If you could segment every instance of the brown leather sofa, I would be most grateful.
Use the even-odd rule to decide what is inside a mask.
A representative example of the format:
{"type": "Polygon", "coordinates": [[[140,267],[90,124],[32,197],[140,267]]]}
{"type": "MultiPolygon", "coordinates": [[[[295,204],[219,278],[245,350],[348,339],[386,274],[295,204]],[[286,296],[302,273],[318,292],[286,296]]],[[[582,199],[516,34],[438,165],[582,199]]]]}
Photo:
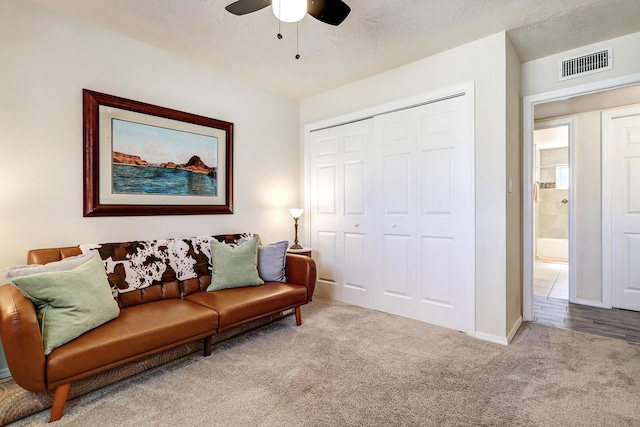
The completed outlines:
{"type": "MultiPolygon", "coordinates": [[[[192,279],[164,282],[118,296],[120,313],[117,318],[90,331],[45,355],[36,311],[33,303],[11,284],[0,286],[0,333],[8,366],[15,382],[25,389],[36,392],[55,389],[50,421],[55,421],[61,418],[71,384],[76,381],[147,356],[200,339],[204,339],[204,356],[211,355],[212,335],[267,316],[294,309],[297,325],[301,325],[301,306],[311,301],[316,281],[316,266],[311,258],[299,255],[286,254],[286,283],[268,282],[260,286],[219,290],[211,292],[206,291],[211,279],[210,273],[192,279]]],[[[28,255],[28,264],[44,264],[80,254],[79,247],[31,250],[28,255]]]]}

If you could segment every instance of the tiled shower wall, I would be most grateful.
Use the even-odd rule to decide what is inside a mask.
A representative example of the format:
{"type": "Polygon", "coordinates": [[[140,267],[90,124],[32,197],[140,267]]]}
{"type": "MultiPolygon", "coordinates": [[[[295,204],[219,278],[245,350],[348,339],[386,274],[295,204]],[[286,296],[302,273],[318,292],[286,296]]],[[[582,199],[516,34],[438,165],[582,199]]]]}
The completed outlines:
{"type": "Polygon", "coordinates": [[[536,229],[538,238],[553,238],[568,239],[568,203],[562,203],[562,200],[569,200],[569,193],[568,189],[556,189],[556,165],[568,165],[568,148],[562,148],[546,149],[540,150],[540,158],[539,201],[536,205],[537,217],[537,225],[536,229]]]}

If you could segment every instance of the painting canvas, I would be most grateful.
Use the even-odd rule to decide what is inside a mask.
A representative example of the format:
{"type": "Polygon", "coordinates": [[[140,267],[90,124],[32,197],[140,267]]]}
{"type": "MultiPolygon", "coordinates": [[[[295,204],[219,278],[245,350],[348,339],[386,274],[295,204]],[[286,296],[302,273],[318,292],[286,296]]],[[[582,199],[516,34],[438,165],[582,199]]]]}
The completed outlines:
{"type": "Polygon", "coordinates": [[[112,147],[113,153],[112,180],[114,193],[155,194],[194,196],[214,196],[218,195],[217,170],[217,149],[218,141],[215,137],[115,119],[112,122],[112,147]]]}
{"type": "Polygon", "coordinates": [[[232,213],[232,144],[233,124],[231,123],[85,90],[84,91],[84,216],[195,214],[232,213]]]}

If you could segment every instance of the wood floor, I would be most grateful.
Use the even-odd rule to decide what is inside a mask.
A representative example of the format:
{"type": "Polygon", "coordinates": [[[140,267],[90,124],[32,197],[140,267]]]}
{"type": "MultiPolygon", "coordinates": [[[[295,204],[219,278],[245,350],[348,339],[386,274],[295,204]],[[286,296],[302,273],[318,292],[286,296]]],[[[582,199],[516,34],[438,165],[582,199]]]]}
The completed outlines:
{"type": "Polygon", "coordinates": [[[572,304],[565,300],[539,296],[534,296],[534,321],[552,326],[589,333],[636,342],[640,342],[640,312],[617,309],[606,309],[576,304],[572,304]]]}

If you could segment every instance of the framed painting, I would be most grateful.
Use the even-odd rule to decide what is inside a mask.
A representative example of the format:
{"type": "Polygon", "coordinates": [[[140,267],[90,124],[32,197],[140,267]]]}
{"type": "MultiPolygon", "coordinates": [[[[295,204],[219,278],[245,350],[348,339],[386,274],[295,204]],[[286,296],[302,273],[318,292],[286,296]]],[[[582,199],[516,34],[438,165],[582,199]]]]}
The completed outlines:
{"type": "Polygon", "coordinates": [[[130,100],[83,89],[83,136],[84,142],[83,175],[84,217],[101,216],[185,215],[190,214],[233,214],[233,123],[130,100]]]}

